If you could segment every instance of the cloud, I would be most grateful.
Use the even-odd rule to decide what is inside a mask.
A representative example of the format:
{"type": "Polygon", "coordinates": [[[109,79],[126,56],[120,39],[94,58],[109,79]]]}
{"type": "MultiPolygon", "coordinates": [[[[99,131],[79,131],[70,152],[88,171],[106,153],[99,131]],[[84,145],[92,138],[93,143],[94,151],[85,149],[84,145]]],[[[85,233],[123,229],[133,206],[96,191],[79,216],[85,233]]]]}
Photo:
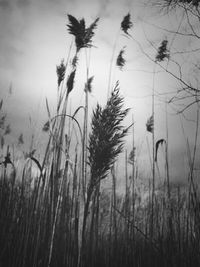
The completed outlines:
{"type": "Polygon", "coordinates": [[[11,7],[11,3],[9,2],[12,2],[7,0],[3,0],[1,1],[0,2],[0,9],[5,10],[3,11],[8,11],[11,7]]]}
{"type": "Polygon", "coordinates": [[[17,4],[19,8],[23,7],[22,8],[29,6],[31,4],[31,0],[17,0],[17,4]]]}
{"type": "Polygon", "coordinates": [[[0,49],[0,53],[1,59],[0,68],[10,67],[11,70],[15,65],[18,58],[22,56],[25,44],[23,38],[26,31],[27,23],[27,19],[25,15],[24,9],[18,7],[22,5],[21,1],[10,1],[0,1],[0,23],[1,27],[0,32],[0,40],[1,44],[0,49]]]}

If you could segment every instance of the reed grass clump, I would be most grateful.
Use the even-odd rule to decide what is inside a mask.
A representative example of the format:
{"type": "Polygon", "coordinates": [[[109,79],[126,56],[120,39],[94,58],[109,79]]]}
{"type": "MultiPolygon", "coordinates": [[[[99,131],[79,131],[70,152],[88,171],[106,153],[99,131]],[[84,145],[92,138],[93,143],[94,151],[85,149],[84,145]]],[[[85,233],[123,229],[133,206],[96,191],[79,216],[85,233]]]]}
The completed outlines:
{"type": "MultiPolygon", "coordinates": [[[[168,139],[161,138],[155,142],[155,154],[152,158],[151,165],[156,164],[158,170],[160,161],[159,147],[164,144],[165,152],[165,164],[166,176],[158,183],[152,184],[152,177],[143,177],[137,164],[138,159],[137,144],[135,140],[133,122],[133,141],[130,148],[125,151],[125,159],[121,171],[117,173],[118,155],[124,156],[123,151],[129,127],[124,126],[124,120],[130,110],[124,107],[124,99],[120,94],[119,83],[117,82],[108,98],[104,107],[97,105],[92,114],[88,113],[89,100],[88,95],[92,90],[94,76],[90,77],[88,64],[85,86],[81,89],[85,92],[85,105],[77,107],[74,112],[69,111],[68,102],[71,92],[76,86],[79,53],[82,48],[87,49],[92,47],[92,40],[97,24],[98,18],[87,28],[84,19],[79,20],[68,14],[69,22],[67,26],[69,33],[75,37],[75,55],[69,54],[67,60],[62,60],[60,65],[56,66],[57,90],[57,103],[55,115],[53,114],[46,99],[47,114],[48,118],[42,130],[47,140],[44,152],[39,155],[37,147],[31,144],[29,151],[17,152],[17,148],[23,146],[25,150],[24,135],[20,134],[15,146],[6,144],[10,129],[6,115],[2,109],[4,100],[0,100],[0,136],[1,140],[0,163],[0,267],[7,267],[107,267],[128,267],[132,266],[145,267],[170,267],[192,267],[200,266],[199,248],[200,244],[200,202],[198,193],[199,188],[194,176],[194,166],[195,150],[192,161],[189,152],[189,175],[188,184],[184,184],[172,182],[171,172],[169,170],[168,139]],[[117,189],[119,180],[125,184],[125,191],[119,193],[117,189]],[[77,115],[82,109],[84,113],[82,122],[77,120],[77,115]],[[109,178],[109,186],[104,186],[102,180],[109,178]],[[91,127],[87,127],[90,121],[91,127]],[[34,175],[33,170],[37,170],[34,175]]],[[[126,14],[121,24],[121,29],[127,36],[132,26],[130,14],[126,14]]],[[[166,42],[159,47],[156,60],[160,62],[169,57],[166,42]]],[[[154,117],[152,116],[147,120],[146,129],[150,134],[154,132],[154,117]]],[[[116,61],[116,65],[121,68],[125,65],[122,49],[116,61]]],[[[199,114],[197,112],[196,143],[197,144],[199,114]]]]}

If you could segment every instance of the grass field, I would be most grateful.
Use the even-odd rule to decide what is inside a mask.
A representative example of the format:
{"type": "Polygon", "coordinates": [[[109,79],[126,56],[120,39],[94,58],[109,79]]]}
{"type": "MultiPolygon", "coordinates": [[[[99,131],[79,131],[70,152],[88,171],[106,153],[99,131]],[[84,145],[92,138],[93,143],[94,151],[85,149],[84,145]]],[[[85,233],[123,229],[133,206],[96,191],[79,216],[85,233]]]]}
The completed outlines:
{"type": "MultiPolygon", "coordinates": [[[[91,91],[93,78],[89,76],[89,65],[85,87],[85,105],[77,108],[74,114],[68,114],[68,98],[74,86],[80,51],[90,49],[92,45],[92,41],[98,22],[97,18],[87,29],[84,19],[78,20],[68,14],[68,31],[75,37],[74,48],[74,54],[69,54],[68,60],[63,60],[57,67],[58,86],[57,91],[57,103],[56,114],[51,115],[48,101],[46,100],[48,119],[43,128],[46,133],[47,141],[44,153],[39,157],[36,151],[31,151],[25,155],[25,162],[21,171],[17,168],[15,156],[12,152],[12,147],[3,142],[5,135],[9,134],[2,102],[0,111],[1,147],[4,152],[3,159],[1,163],[0,196],[0,267],[60,267],[65,266],[69,267],[124,266],[151,267],[173,267],[200,266],[200,208],[198,194],[198,188],[194,178],[194,170],[195,150],[190,160],[187,184],[172,183],[168,163],[168,141],[163,139],[156,142],[154,136],[154,122],[153,117],[147,122],[147,130],[152,136],[152,169],[146,187],[142,189],[138,174],[134,140],[130,156],[124,151],[126,135],[131,134],[135,124],[125,127],[123,122],[130,110],[124,107],[124,99],[121,95],[119,81],[113,87],[110,80],[108,86],[108,98],[105,106],[97,105],[92,114],[88,113],[88,95],[91,91]],[[165,176],[161,184],[156,183],[156,175],[155,166],[158,149],[162,144],[165,149],[165,176]],[[117,158],[121,155],[125,156],[124,165],[124,176],[120,177],[116,170],[117,158]],[[118,179],[123,180],[125,191],[119,194],[117,189],[118,179]],[[83,123],[77,120],[77,114],[84,109],[83,123]],[[77,141],[73,140],[72,131],[76,129],[77,141]],[[104,180],[109,180],[109,188],[104,185],[104,180]],[[37,169],[36,175],[32,173],[32,168],[37,169]]],[[[129,30],[132,26],[129,13],[121,22],[121,30],[125,35],[129,35],[129,30]]],[[[166,42],[163,42],[155,60],[160,62],[169,56],[166,52],[166,42]]],[[[123,56],[124,51],[120,50],[116,62],[116,66],[122,69],[125,63],[123,56]]],[[[114,57],[111,65],[110,74],[114,63],[114,57]]],[[[22,135],[18,142],[23,142],[22,135]]],[[[152,106],[154,112],[153,101],[152,106]]]]}

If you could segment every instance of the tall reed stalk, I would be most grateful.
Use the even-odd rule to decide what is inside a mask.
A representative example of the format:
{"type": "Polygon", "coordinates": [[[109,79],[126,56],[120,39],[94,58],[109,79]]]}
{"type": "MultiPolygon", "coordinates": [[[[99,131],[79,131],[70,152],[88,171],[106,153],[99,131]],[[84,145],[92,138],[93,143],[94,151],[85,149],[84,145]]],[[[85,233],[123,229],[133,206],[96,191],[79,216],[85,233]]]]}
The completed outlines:
{"type": "Polygon", "coordinates": [[[87,195],[86,202],[84,208],[83,222],[82,235],[82,247],[85,246],[86,238],[86,229],[89,207],[90,202],[93,194],[96,189],[99,185],[102,179],[106,178],[108,172],[114,163],[118,154],[122,151],[123,145],[123,139],[126,134],[128,129],[120,125],[123,120],[128,113],[128,109],[122,110],[123,103],[123,99],[119,95],[119,89],[117,84],[114,89],[103,110],[98,104],[93,114],[92,123],[92,132],[89,137],[89,163],[91,170],[91,174],[87,189],[87,195]]]}
{"type": "MultiPolygon", "coordinates": [[[[200,213],[198,191],[195,173],[195,165],[197,161],[199,125],[199,107],[197,103],[196,124],[192,150],[189,141],[185,135],[187,148],[189,169],[187,187],[172,181],[172,170],[169,163],[167,105],[166,109],[166,140],[160,139],[154,144],[154,92],[155,81],[153,76],[152,103],[152,115],[147,123],[147,129],[152,135],[152,150],[148,142],[149,155],[151,164],[150,180],[137,169],[135,154],[136,141],[134,124],[128,127],[122,126],[129,110],[124,108],[124,98],[120,96],[119,83],[113,88],[104,107],[97,105],[92,114],[91,131],[87,128],[90,119],[88,109],[88,98],[93,77],[89,77],[89,62],[86,57],[85,107],[79,106],[73,114],[68,104],[71,92],[74,88],[77,77],[78,61],[81,51],[86,50],[92,46],[92,40],[98,19],[93,22],[90,26],[86,28],[84,19],[78,20],[69,14],[68,32],[75,37],[74,43],[70,48],[67,60],[62,60],[56,69],[58,86],[57,91],[57,104],[55,114],[51,112],[47,99],[46,104],[48,120],[43,129],[48,139],[42,158],[32,144],[29,153],[25,153],[22,173],[17,169],[18,156],[11,152],[11,146],[2,142],[1,146],[0,177],[0,267],[32,267],[47,266],[90,267],[99,266],[112,267],[131,266],[146,267],[153,266],[158,267],[179,266],[183,267],[194,266],[200,266],[199,248],[200,226],[200,213]],[[165,144],[165,172],[164,183],[157,184],[155,180],[155,166],[159,144],[165,144]],[[123,150],[128,129],[133,126],[130,157],[125,152],[124,166],[123,170],[118,172],[117,163],[118,157],[123,150]],[[83,128],[76,118],[77,113],[84,107],[83,128]],[[125,182],[125,190],[120,194],[118,190],[118,180],[125,182]],[[107,188],[102,181],[110,177],[111,189],[107,188]],[[32,171],[34,165],[38,170],[38,174],[34,176],[32,171]],[[74,134],[76,126],[79,132],[74,134]],[[74,47],[76,51],[71,55],[74,47]],[[149,184],[145,183],[148,179],[149,184]]],[[[7,129],[1,101],[0,106],[0,137],[6,140],[7,129]]],[[[129,30],[132,24],[128,13],[121,23],[121,29],[126,37],[130,37],[129,30]]],[[[165,41],[161,44],[155,60],[162,62],[168,54],[165,41]]],[[[121,49],[115,65],[122,70],[125,62],[121,49]]]]}

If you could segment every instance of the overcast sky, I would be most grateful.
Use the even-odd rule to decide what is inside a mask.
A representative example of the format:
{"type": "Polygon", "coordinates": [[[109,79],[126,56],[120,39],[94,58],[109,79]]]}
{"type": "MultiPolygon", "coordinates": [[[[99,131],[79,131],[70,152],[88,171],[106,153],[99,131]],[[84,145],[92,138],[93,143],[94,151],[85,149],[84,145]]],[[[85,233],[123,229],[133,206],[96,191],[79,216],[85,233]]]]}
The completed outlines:
{"type": "MultiPolygon", "coordinates": [[[[144,22],[174,26],[172,21],[158,13],[158,12],[141,1],[133,0],[86,0],[0,0],[0,90],[1,94],[0,98],[4,98],[5,103],[4,107],[8,114],[12,130],[12,140],[16,140],[22,131],[26,137],[27,145],[33,132],[38,145],[44,136],[40,128],[47,118],[45,103],[45,97],[47,97],[51,107],[52,113],[55,109],[57,81],[56,72],[56,67],[60,62],[62,58],[66,59],[72,38],[67,31],[67,14],[71,14],[79,19],[84,17],[88,26],[95,18],[100,17],[94,40],[95,47],[91,51],[90,74],[95,76],[92,93],[89,98],[91,110],[99,102],[103,105],[106,100],[110,61],[116,37],[119,31],[121,21],[129,11],[133,22],[131,33],[142,45],[147,53],[155,58],[155,51],[147,40],[149,38],[156,47],[168,35],[144,22]],[[12,89],[12,95],[8,94],[9,89],[12,89]]],[[[136,145],[142,166],[148,162],[147,138],[150,142],[151,134],[146,132],[145,124],[151,113],[151,95],[153,83],[153,73],[154,65],[141,51],[134,41],[119,34],[115,56],[126,45],[125,57],[128,61],[123,72],[116,68],[113,71],[112,82],[119,80],[122,94],[125,98],[125,105],[131,109],[130,114],[126,121],[127,125],[131,123],[132,114],[134,115],[135,125],[135,135],[136,145]]],[[[174,115],[174,111],[168,106],[169,134],[169,143],[171,158],[171,167],[174,177],[180,176],[184,171],[183,165],[186,161],[186,144],[180,122],[180,117],[174,115]]],[[[85,58],[82,53],[74,90],[71,94],[70,99],[72,110],[84,103],[84,85],[86,77],[85,58]]],[[[165,108],[164,97],[156,97],[156,113],[155,117],[156,133],[156,139],[165,138],[166,134],[165,123],[165,108]]],[[[170,76],[159,72],[155,77],[155,90],[161,94],[177,90],[177,83],[170,76]]],[[[192,145],[194,137],[195,126],[194,122],[183,121],[186,136],[192,145]]],[[[187,113],[190,119],[195,118],[195,114],[193,110],[187,113]]],[[[130,150],[131,135],[129,136],[126,148],[130,150]]]]}

